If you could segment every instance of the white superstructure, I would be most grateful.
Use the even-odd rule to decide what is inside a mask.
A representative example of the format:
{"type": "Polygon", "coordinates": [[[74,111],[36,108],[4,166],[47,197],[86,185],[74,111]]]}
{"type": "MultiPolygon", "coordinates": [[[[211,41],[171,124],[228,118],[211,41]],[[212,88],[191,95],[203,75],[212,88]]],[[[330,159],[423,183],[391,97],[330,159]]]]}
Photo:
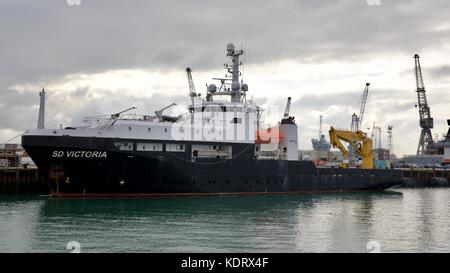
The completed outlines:
{"type": "MultiPolygon", "coordinates": [[[[260,118],[263,111],[258,105],[246,98],[246,93],[249,89],[247,84],[242,82],[239,68],[241,64],[239,58],[245,52],[241,49],[237,50],[230,42],[227,46],[227,55],[232,63],[224,65],[228,73],[224,78],[213,78],[221,83],[219,87],[214,84],[207,85],[206,96],[202,98],[196,94],[192,78],[191,69],[187,67],[191,102],[185,114],[178,116],[167,116],[162,112],[177,104],[173,103],[160,110],[156,111],[154,115],[134,115],[127,112],[136,108],[130,108],[115,114],[104,116],[97,116],[85,118],[81,126],[52,129],[43,129],[42,125],[36,130],[28,130],[25,134],[32,135],[82,137],[93,137],[146,140],[170,142],[174,141],[199,142],[242,143],[255,144],[256,135],[260,127],[260,118]]],[[[296,124],[285,124],[279,128],[284,135],[283,142],[278,153],[278,159],[298,160],[297,128],[296,124]]],[[[41,106],[40,117],[43,117],[42,112],[44,106],[41,98],[41,106]]],[[[44,119],[39,118],[41,125],[44,119]]]]}

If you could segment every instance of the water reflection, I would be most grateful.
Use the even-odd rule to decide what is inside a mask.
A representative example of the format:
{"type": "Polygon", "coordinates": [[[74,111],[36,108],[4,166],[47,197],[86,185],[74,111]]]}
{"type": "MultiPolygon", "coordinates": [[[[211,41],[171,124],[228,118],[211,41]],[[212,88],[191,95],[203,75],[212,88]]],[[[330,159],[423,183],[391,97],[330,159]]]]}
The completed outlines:
{"type": "Polygon", "coordinates": [[[367,252],[366,248],[368,241],[379,241],[383,251],[449,251],[450,217],[447,211],[450,204],[450,191],[446,189],[428,190],[403,190],[399,192],[274,196],[201,197],[137,199],[55,199],[20,197],[10,198],[0,198],[0,251],[64,252],[68,241],[79,241],[83,252],[367,252]]]}
{"type": "Polygon", "coordinates": [[[372,233],[374,218],[374,207],[377,202],[401,202],[402,198],[402,194],[397,192],[385,192],[381,193],[358,193],[325,197],[315,202],[315,207],[310,211],[305,212],[302,208],[297,211],[297,230],[298,234],[296,243],[296,247],[299,251],[306,252],[365,252],[367,243],[372,240],[372,233]]]}
{"type": "Polygon", "coordinates": [[[30,243],[33,239],[34,233],[39,220],[39,214],[43,201],[35,199],[35,196],[26,195],[0,196],[0,252],[30,252],[33,250],[30,243]]]}

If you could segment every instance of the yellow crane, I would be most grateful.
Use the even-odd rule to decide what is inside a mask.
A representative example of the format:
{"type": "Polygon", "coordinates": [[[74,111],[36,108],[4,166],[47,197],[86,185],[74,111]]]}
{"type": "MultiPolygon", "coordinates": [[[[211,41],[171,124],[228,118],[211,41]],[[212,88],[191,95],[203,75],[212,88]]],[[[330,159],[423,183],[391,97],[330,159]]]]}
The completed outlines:
{"type": "MultiPolygon", "coordinates": [[[[347,130],[337,130],[332,127],[329,129],[330,142],[334,147],[339,149],[342,153],[344,158],[349,158],[349,153],[341,141],[348,142],[357,154],[362,157],[362,169],[373,169],[372,139],[368,138],[366,134],[359,130],[355,132],[347,130]]],[[[343,163],[343,167],[348,167],[348,163],[343,163]]]]}

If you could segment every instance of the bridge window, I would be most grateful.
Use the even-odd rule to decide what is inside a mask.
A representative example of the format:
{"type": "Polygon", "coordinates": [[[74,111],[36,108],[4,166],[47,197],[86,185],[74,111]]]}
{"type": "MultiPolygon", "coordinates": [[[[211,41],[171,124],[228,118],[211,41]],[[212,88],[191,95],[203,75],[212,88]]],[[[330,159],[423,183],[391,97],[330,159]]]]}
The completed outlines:
{"type": "Polygon", "coordinates": [[[166,144],[166,151],[169,152],[185,152],[185,145],[183,144],[166,144]]]}
{"type": "Polygon", "coordinates": [[[163,144],[161,143],[137,143],[137,148],[136,146],[137,151],[162,151],[163,149],[163,144]]]}
{"type": "Polygon", "coordinates": [[[232,147],[227,145],[192,145],[192,158],[207,158],[226,159],[230,159],[232,155],[232,147]]]}
{"type": "Polygon", "coordinates": [[[115,147],[116,147],[120,150],[127,151],[132,151],[133,149],[133,143],[131,142],[116,142],[114,143],[115,147]]]}

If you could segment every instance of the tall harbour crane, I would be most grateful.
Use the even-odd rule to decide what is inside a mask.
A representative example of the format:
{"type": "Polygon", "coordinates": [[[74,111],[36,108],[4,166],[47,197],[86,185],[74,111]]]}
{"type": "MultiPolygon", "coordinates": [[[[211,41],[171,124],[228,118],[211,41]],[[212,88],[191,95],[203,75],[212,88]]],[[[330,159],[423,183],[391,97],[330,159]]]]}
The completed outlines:
{"type": "Polygon", "coordinates": [[[392,153],[393,155],[393,127],[392,125],[388,125],[388,131],[387,129],[388,137],[388,147],[387,147],[389,151],[389,158],[392,153]]]}
{"type": "Polygon", "coordinates": [[[416,106],[419,110],[420,121],[419,124],[422,129],[419,140],[417,151],[417,155],[422,155],[426,154],[428,145],[433,143],[433,138],[431,132],[432,127],[433,129],[433,119],[431,115],[430,109],[427,102],[426,94],[422,72],[419,58],[420,58],[418,54],[415,54],[414,58],[415,60],[415,73],[417,90],[416,90],[418,98],[418,103],[416,106]]]}
{"type": "Polygon", "coordinates": [[[368,96],[370,83],[366,83],[360,103],[360,109],[359,114],[358,116],[355,112],[352,116],[351,131],[355,132],[361,130],[361,126],[363,119],[366,105],[368,96]]]}
{"type": "Polygon", "coordinates": [[[320,139],[323,133],[322,132],[323,117],[321,114],[319,117],[319,139],[320,139]]]}

